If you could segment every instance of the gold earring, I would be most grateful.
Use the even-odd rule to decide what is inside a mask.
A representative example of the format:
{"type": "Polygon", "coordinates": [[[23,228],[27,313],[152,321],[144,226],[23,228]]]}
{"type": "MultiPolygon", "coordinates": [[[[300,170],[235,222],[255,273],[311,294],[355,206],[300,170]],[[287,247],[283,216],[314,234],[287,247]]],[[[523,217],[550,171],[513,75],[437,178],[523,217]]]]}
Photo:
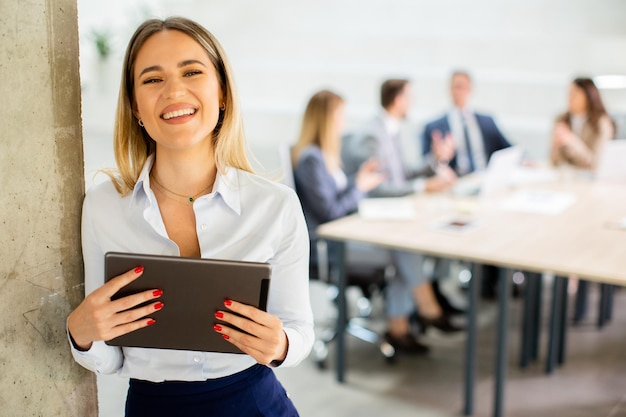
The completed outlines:
{"type": "Polygon", "coordinates": [[[223,102],[220,107],[221,112],[222,111],[225,111],[225,103],[223,102]]]}
{"type": "Polygon", "coordinates": [[[138,123],[140,127],[144,127],[144,125],[141,119],[138,119],[138,123]]]}

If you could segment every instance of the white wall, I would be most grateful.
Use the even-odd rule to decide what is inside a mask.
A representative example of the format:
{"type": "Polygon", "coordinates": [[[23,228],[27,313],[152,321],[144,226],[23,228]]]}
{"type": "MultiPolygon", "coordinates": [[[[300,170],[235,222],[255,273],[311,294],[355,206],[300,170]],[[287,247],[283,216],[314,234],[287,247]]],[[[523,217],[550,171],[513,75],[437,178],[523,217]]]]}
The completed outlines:
{"type": "MultiPolygon", "coordinates": [[[[101,137],[100,142],[109,142],[119,67],[126,41],[138,23],[146,16],[182,15],[194,18],[209,28],[222,42],[233,64],[244,108],[248,136],[261,161],[272,167],[275,144],[295,141],[305,101],[319,88],[333,88],[348,100],[349,126],[355,126],[378,110],[378,85],[387,76],[405,76],[413,79],[414,103],[404,141],[411,147],[410,160],[417,159],[416,137],[425,121],[443,112],[448,105],[447,82],[452,67],[469,68],[475,79],[474,106],[493,114],[510,140],[523,146],[536,158],[545,157],[552,118],[565,107],[568,83],[576,75],[626,74],[626,2],[622,0],[369,0],[359,0],[299,2],[289,0],[245,1],[199,1],[183,0],[91,2],[80,0],[79,7],[83,52],[82,68],[85,91],[91,99],[84,102],[85,134],[101,137]],[[98,71],[94,70],[93,47],[86,35],[92,27],[108,27],[115,33],[113,63],[115,81],[107,81],[112,87],[98,90],[98,71]]],[[[605,101],[611,111],[626,113],[626,90],[604,92],[605,101]]]]}

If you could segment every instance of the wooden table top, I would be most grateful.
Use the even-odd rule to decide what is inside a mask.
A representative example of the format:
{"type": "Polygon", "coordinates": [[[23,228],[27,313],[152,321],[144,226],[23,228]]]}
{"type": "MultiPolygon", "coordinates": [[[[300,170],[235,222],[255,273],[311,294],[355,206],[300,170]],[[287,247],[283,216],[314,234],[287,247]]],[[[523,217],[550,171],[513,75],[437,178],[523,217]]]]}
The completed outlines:
{"type": "Polygon", "coordinates": [[[468,197],[456,197],[451,194],[425,194],[409,198],[415,213],[411,219],[372,219],[356,214],[322,225],[318,228],[319,237],[332,240],[365,242],[385,247],[418,252],[430,255],[490,264],[522,270],[577,276],[596,281],[626,286],[626,228],[620,227],[620,220],[626,217],[626,185],[569,179],[540,184],[525,185],[490,198],[468,197]],[[502,206],[521,193],[531,193],[539,198],[551,198],[557,195],[575,198],[574,202],[559,214],[547,214],[506,209],[502,206]],[[455,219],[471,221],[473,225],[461,231],[442,228],[441,224],[455,219]]]}

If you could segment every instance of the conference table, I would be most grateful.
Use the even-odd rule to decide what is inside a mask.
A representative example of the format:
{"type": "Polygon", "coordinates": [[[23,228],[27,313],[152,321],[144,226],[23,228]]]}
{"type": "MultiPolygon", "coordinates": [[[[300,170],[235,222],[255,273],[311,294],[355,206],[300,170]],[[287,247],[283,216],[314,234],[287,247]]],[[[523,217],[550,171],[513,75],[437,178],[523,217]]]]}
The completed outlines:
{"type": "MultiPolygon", "coordinates": [[[[351,215],[322,225],[317,229],[320,238],[339,242],[340,259],[344,258],[345,242],[354,241],[438,257],[498,266],[511,271],[525,271],[537,273],[550,273],[558,277],[576,276],[582,279],[616,285],[626,285],[626,223],[626,183],[605,183],[554,173],[554,175],[529,175],[497,193],[486,196],[467,196],[449,192],[365,202],[363,213],[351,215]]],[[[503,416],[504,389],[507,367],[507,317],[510,276],[502,273],[498,285],[498,314],[493,416],[503,416]]],[[[478,285],[480,268],[476,267],[468,288],[468,314],[464,377],[464,415],[473,414],[476,360],[478,285]]],[[[345,293],[345,264],[338,267],[338,298],[336,378],[340,383],[345,381],[345,334],[346,316],[345,293]]],[[[558,309],[553,307],[549,346],[551,354],[558,343],[556,330],[558,309]]],[[[554,298],[562,290],[554,290],[554,298]]]]}

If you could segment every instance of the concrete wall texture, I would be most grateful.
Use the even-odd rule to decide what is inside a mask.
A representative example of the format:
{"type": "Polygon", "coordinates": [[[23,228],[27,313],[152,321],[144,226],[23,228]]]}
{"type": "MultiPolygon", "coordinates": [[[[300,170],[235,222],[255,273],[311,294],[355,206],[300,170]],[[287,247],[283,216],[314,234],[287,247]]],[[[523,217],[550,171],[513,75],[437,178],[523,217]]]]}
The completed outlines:
{"type": "Polygon", "coordinates": [[[71,416],[84,417],[97,415],[96,406],[95,377],[72,361],[65,333],[66,316],[83,296],[82,262],[80,248],[80,213],[84,188],[80,85],[78,54],[77,8],[75,0],[1,0],[0,5],[0,117],[3,123],[0,133],[0,182],[2,189],[0,200],[0,379],[0,414],[4,416],[71,416]]]}

